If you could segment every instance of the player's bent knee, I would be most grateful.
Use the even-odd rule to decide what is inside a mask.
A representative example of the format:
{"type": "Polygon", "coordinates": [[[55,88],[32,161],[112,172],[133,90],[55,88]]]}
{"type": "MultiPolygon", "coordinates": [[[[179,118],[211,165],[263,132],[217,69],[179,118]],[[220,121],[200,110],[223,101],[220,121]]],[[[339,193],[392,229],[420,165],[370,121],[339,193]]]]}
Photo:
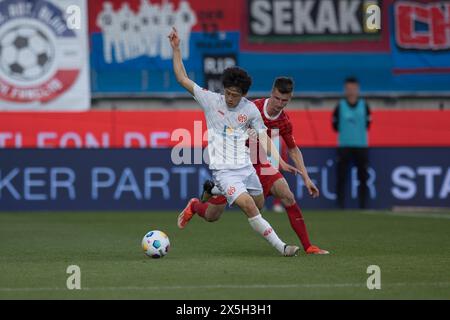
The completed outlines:
{"type": "Polygon", "coordinates": [[[257,206],[258,210],[262,210],[264,207],[264,202],[259,202],[261,203],[257,203],[257,206]]]}
{"type": "Polygon", "coordinates": [[[204,217],[207,222],[215,222],[219,220],[223,212],[224,212],[225,206],[221,207],[223,206],[216,207],[212,205],[210,205],[207,210],[205,217],[204,217]]]}
{"type": "Polygon", "coordinates": [[[265,200],[264,201],[264,196],[258,196],[253,198],[256,205],[259,210],[262,210],[263,209],[265,200]]]}
{"type": "Polygon", "coordinates": [[[255,205],[254,201],[249,200],[245,200],[245,201],[241,203],[240,208],[246,212],[253,211],[257,208],[256,203],[255,205]]]}
{"type": "Polygon", "coordinates": [[[220,217],[221,216],[205,216],[205,220],[208,222],[212,223],[218,221],[220,217]]]}
{"type": "Polygon", "coordinates": [[[292,192],[290,191],[286,192],[285,192],[281,198],[282,199],[280,199],[283,204],[283,205],[288,207],[294,205],[296,202],[295,198],[292,192]]]}
{"type": "Polygon", "coordinates": [[[215,222],[219,220],[221,216],[222,212],[220,211],[216,211],[218,212],[214,212],[211,214],[209,214],[205,216],[205,220],[208,222],[215,222]]]}
{"type": "Polygon", "coordinates": [[[248,195],[243,195],[239,196],[235,203],[245,212],[247,216],[252,217],[258,215],[259,213],[258,207],[256,206],[255,202],[252,197],[251,197],[247,194],[248,195]]]}

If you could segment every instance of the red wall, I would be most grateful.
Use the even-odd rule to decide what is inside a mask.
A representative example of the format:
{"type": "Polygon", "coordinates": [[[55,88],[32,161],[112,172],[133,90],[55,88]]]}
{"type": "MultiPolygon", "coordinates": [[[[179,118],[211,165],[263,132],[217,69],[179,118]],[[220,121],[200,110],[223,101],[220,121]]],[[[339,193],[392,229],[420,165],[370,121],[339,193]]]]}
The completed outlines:
{"type": "MultiPolygon", "coordinates": [[[[142,145],[135,139],[131,139],[130,147],[169,146],[177,145],[177,141],[170,141],[170,137],[175,129],[186,129],[194,135],[194,121],[201,121],[201,129],[203,133],[206,129],[203,115],[200,110],[178,111],[93,111],[78,113],[72,113],[42,112],[38,113],[22,112],[0,112],[0,147],[21,147],[96,146],[97,142],[102,147],[124,147],[126,136],[139,135],[142,145]],[[42,144],[37,146],[40,139],[42,144]]],[[[442,111],[432,111],[401,110],[397,111],[374,111],[372,127],[369,132],[370,146],[450,146],[450,110],[442,111]]],[[[331,126],[331,111],[302,111],[288,111],[293,122],[295,138],[301,147],[336,146],[336,136],[331,126]]],[[[201,140],[199,131],[194,145],[198,146],[201,140]]]]}

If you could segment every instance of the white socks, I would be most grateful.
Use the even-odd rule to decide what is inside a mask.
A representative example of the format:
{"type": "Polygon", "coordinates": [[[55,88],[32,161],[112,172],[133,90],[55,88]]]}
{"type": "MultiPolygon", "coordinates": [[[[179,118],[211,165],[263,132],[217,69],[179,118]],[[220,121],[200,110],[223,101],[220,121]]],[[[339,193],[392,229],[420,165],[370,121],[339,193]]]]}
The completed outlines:
{"type": "Polygon", "coordinates": [[[248,219],[249,223],[254,230],[260,234],[274,247],[282,254],[284,254],[285,243],[280,240],[280,239],[272,228],[270,224],[259,214],[256,216],[248,219]]]}

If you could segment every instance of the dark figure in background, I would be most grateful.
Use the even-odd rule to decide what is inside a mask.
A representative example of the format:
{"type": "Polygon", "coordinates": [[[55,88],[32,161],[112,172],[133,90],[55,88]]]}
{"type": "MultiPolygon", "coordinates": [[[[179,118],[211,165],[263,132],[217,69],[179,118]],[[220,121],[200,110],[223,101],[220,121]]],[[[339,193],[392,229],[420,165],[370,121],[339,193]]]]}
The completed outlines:
{"type": "Polygon", "coordinates": [[[347,169],[352,160],[353,160],[357,168],[357,172],[359,183],[358,192],[359,208],[365,209],[367,204],[367,193],[368,165],[369,161],[368,156],[368,136],[367,131],[371,122],[371,114],[369,106],[364,99],[359,97],[360,86],[356,78],[346,78],[344,86],[345,94],[345,99],[340,100],[334,111],[332,122],[334,130],[338,132],[338,147],[337,170],[337,201],[340,208],[345,208],[345,186],[347,174],[347,169]]]}

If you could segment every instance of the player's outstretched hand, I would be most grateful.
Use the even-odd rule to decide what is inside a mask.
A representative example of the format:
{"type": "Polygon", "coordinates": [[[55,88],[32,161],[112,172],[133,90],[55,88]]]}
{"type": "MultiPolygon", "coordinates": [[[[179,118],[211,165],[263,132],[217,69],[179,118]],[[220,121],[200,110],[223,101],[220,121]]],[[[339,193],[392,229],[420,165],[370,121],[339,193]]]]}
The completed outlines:
{"type": "Polygon", "coordinates": [[[308,178],[307,178],[305,182],[305,185],[308,190],[309,194],[314,198],[315,198],[319,197],[320,193],[319,190],[312,181],[308,178]]]}
{"type": "Polygon", "coordinates": [[[168,37],[171,45],[173,49],[175,49],[179,48],[180,43],[180,39],[178,35],[177,29],[174,27],[172,27],[172,30],[168,37]]]}
{"type": "Polygon", "coordinates": [[[296,175],[297,174],[301,174],[301,171],[285,162],[285,161],[280,159],[280,169],[286,172],[292,173],[296,175]]]}

